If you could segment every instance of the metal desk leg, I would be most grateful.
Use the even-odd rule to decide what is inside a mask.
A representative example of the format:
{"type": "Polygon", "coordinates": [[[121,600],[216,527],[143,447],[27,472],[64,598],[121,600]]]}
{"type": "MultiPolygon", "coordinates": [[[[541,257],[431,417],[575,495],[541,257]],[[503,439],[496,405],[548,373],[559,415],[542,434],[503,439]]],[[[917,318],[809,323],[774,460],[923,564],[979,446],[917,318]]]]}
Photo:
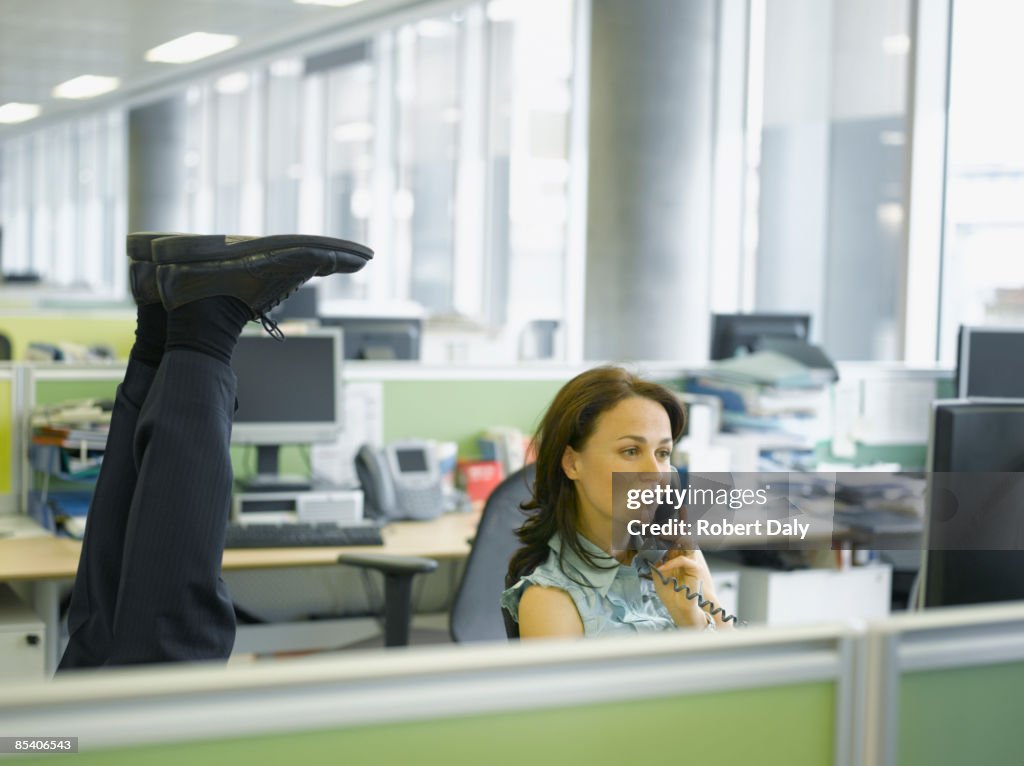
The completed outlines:
{"type": "Polygon", "coordinates": [[[34,609],[44,622],[45,628],[45,671],[48,678],[53,676],[57,668],[59,661],[58,651],[60,628],[59,599],[59,587],[60,581],[55,579],[37,580],[33,585],[33,591],[34,609]]]}

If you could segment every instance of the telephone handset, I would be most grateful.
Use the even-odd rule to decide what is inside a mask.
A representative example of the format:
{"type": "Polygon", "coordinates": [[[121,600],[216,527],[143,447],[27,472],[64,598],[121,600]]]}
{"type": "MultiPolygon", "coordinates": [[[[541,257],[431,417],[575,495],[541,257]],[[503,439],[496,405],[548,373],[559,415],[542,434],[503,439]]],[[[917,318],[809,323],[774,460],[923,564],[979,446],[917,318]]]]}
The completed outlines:
{"type": "Polygon", "coordinates": [[[639,548],[637,552],[637,556],[641,563],[639,570],[642,575],[658,576],[664,586],[671,581],[674,592],[686,591],[686,599],[691,600],[696,599],[699,606],[712,617],[721,614],[723,622],[731,621],[736,625],[746,625],[746,622],[740,622],[736,615],[730,615],[724,609],[713,602],[703,597],[702,589],[699,584],[696,592],[692,591],[686,584],[680,583],[676,577],[664,575],[655,567],[663,561],[670,551],[666,549],[649,549],[639,548]]]}
{"type": "Polygon", "coordinates": [[[380,516],[389,520],[409,519],[426,520],[440,515],[444,509],[444,500],[438,464],[431,445],[421,440],[403,440],[390,443],[381,450],[364,444],[355,456],[355,467],[364,492],[367,507],[380,516]]]}
{"type": "Polygon", "coordinates": [[[387,517],[394,512],[396,504],[394,485],[390,478],[386,464],[380,452],[368,444],[364,444],[360,448],[355,458],[355,468],[364,493],[365,505],[368,513],[387,517]]]}

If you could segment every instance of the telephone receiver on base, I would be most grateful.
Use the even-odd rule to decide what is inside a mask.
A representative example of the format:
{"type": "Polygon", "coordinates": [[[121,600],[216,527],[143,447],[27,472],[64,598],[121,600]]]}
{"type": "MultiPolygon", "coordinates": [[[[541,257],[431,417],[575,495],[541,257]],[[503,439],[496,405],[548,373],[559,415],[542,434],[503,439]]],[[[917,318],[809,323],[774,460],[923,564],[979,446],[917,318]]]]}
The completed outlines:
{"type": "Polygon", "coordinates": [[[367,444],[362,446],[355,457],[355,466],[365,497],[368,511],[380,518],[388,520],[427,520],[439,516],[445,508],[439,467],[431,445],[423,440],[405,439],[392,442],[379,449],[367,444]]]}

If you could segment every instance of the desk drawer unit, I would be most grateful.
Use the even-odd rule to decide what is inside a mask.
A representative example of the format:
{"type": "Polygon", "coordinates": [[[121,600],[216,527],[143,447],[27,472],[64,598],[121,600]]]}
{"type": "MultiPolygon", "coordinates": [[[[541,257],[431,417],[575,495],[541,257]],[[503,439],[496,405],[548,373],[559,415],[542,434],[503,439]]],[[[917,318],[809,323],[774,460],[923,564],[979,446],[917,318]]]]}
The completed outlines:
{"type": "Polygon", "coordinates": [[[45,642],[44,625],[32,609],[23,601],[6,585],[0,584],[0,683],[14,681],[41,680],[45,679],[45,642]]]}

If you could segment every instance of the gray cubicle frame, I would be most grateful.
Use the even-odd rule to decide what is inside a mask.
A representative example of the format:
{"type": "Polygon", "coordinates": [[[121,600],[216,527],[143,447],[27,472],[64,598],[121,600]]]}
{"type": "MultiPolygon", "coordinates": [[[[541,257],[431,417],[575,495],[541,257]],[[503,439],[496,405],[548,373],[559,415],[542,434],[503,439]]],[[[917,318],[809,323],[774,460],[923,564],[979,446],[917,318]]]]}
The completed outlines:
{"type": "Polygon", "coordinates": [[[858,751],[864,696],[854,664],[861,631],[853,625],[823,625],[710,633],[685,632],[583,641],[548,641],[427,647],[403,652],[361,652],[264,664],[211,667],[166,666],[147,669],[112,669],[69,676],[48,684],[27,684],[0,689],[0,732],[39,732],[86,733],[88,749],[231,738],[518,711],[834,681],[836,690],[834,760],[835,766],[854,766],[862,762],[858,751]]]}

